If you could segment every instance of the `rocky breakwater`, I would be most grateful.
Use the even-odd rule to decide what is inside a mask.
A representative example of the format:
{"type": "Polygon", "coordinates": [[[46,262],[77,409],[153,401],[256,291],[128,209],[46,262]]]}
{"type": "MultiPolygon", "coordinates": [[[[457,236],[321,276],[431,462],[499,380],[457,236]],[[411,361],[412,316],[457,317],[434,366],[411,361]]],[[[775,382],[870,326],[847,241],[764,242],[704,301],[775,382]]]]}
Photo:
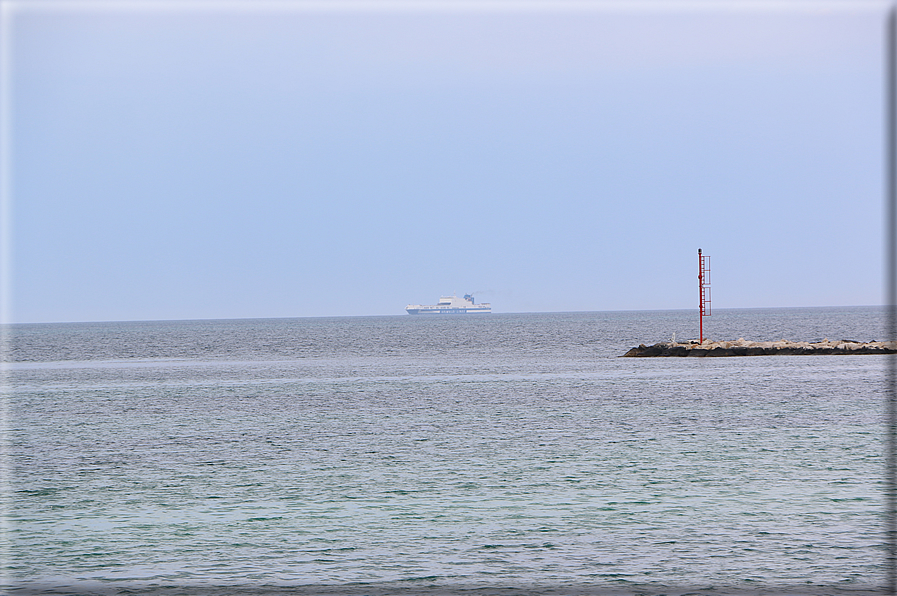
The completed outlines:
{"type": "Polygon", "coordinates": [[[819,355],[892,354],[897,353],[897,342],[861,342],[850,340],[831,341],[827,339],[817,342],[796,342],[787,340],[760,342],[747,341],[740,337],[737,341],[716,341],[706,340],[702,343],[693,340],[689,342],[679,343],[673,341],[659,343],[649,346],[643,344],[629,350],[623,357],[689,357],[753,356],[770,355],[819,355]]]}

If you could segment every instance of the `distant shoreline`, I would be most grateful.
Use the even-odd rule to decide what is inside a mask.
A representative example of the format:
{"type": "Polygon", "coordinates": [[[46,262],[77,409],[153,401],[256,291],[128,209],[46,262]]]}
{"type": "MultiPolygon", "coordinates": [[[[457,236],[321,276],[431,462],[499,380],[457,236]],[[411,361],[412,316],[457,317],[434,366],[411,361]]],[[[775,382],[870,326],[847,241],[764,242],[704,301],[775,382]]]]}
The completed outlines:
{"type": "MultiPolygon", "coordinates": [[[[195,323],[233,321],[339,319],[349,319],[394,317],[408,319],[407,312],[391,312],[370,314],[321,314],[216,317],[188,316],[169,318],[142,318],[126,319],[122,318],[71,320],[30,320],[0,321],[0,328],[10,328],[20,326],[50,325],[114,324],[129,323],[195,323]]],[[[697,318],[697,310],[693,308],[671,308],[669,309],[622,309],[600,310],[561,310],[539,311],[494,311],[489,314],[503,316],[530,315],[576,315],[599,314],[660,313],[680,313],[693,312],[697,318]]],[[[870,309],[884,312],[888,305],[867,304],[861,305],[757,307],[742,307],[714,308],[714,313],[720,314],[746,312],[768,312],[772,313],[786,311],[815,310],[870,309]]]]}

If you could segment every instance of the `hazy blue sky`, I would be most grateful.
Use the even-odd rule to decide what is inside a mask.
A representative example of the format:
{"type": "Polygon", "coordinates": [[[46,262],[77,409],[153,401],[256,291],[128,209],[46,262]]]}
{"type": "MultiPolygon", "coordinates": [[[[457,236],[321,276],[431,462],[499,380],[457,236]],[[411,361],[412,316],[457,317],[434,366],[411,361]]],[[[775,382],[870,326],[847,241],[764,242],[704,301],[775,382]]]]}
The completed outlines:
{"type": "Polygon", "coordinates": [[[442,294],[473,292],[500,312],[697,308],[697,248],[711,256],[713,308],[880,304],[884,301],[883,151],[885,3],[821,2],[638,4],[638,8],[592,2],[556,4],[434,2],[341,4],[177,2],[115,3],[3,2],[5,225],[7,317],[20,322],[402,314],[407,303],[433,303],[442,294]]]}

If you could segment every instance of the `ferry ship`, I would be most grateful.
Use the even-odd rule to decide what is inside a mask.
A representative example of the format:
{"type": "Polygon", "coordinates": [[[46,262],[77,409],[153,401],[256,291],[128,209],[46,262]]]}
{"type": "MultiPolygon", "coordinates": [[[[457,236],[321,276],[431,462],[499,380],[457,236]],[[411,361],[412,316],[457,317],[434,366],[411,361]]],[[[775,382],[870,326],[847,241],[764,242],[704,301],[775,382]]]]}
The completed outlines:
{"type": "Polygon", "coordinates": [[[491,313],[491,305],[488,303],[476,304],[473,296],[467,293],[462,299],[455,296],[441,296],[437,305],[408,305],[405,310],[410,314],[455,314],[478,313],[491,313]]]}

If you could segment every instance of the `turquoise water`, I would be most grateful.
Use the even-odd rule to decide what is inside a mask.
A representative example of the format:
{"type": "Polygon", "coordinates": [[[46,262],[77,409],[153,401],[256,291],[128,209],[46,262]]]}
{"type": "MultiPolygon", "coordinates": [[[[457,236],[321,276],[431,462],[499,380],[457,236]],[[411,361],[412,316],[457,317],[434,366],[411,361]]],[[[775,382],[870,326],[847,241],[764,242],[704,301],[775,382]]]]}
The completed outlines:
{"type": "MultiPolygon", "coordinates": [[[[884,356],[784,356],[707,359],[619,359],[633,345],[695,335],[694,312],[661,312],[509,314],[443,318],[399,317],[24,325],[13,327],[4,385],[12,457],[6,575],[10,593],[294,593],[369,594],[405,593],[546,594],[740,593],[871,594],[884,583],[883,473],[884,356]]],[[[716,339],[882,339],[884,312],[875,308],[717,311],[704,334],[716,339]]]]}

